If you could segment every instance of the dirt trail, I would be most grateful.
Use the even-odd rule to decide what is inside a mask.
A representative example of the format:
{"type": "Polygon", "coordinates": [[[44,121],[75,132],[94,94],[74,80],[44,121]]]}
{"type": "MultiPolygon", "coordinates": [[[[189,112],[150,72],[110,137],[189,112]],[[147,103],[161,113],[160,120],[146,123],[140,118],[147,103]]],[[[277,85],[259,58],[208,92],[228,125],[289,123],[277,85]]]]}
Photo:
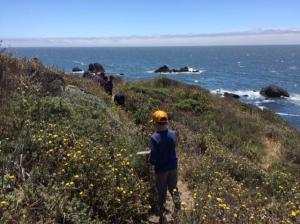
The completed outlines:
{"type": "MultiPolygon", "coordinates": [[[[190,191],[189,191],[187,183],[183,182],[184,181],[179,180],[177,184],[178,189],[180,193],[181,205],[181,209],[187,212],[191,212],[194,207],[194,200],[190,191]]],[[[165,216],[167,222],[164,223],[173,223],[175,212],[174,213],[175,209],[174,204],[171,196],[168,191],[167,195],[167,199],[165,205],[165,207],[167,210],[168,211],[165,216]]],[[[159,223],[159,217],[155,215],[153,215],[148,218],[149,223],[159,223]]]]}
{"type": "Polygon", "coordinates": [[[281,144],[277,142],[271,140],[267,138],[264,138],[262,141],[265,147],[265,151],[266,155],[263,157],[262,162],[262,168],[266,170],[272,165],[274,161],[278,160],[281,154],[280,147],[281,149],[281,144]]]}

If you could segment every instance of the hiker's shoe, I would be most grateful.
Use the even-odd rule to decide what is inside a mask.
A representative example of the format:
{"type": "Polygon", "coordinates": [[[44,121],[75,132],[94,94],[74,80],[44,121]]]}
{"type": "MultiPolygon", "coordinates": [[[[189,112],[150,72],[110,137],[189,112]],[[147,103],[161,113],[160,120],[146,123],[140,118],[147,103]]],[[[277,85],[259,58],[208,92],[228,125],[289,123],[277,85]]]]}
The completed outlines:
{"type": "Polygon", "coordinates": [[[160,216],[159,223],[160,224],[167,224],[167,217],[165,215],[161,215],[163,216],[160,216]]]}
{"type": "Polygon", "coordinates": [[[174,202],[175,210],[179,211],[180,209],[181,211],[181,203],[180,202],[176,202],[175,204],[174,202]]]}

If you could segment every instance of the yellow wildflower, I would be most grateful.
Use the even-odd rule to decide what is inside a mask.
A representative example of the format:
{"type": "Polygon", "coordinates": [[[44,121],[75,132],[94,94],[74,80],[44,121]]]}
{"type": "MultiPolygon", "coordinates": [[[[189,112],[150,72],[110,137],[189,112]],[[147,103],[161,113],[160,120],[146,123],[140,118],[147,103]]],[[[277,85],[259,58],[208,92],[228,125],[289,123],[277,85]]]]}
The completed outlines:
{"type": "Polygon", "coordinates": [[[2,206],[8,206],[9,204],[7,201],[3,200],[0,202],[1,207],[2,206]]]}
{"type": "Polygon", "coordinates": [[[71,182],[68,182],[64,185],[67,187],[71,187],[75,186],[75,184],[72,180],[71,182]]]}
{"type": "Polygon", "coordinates": [[[222,202],[222,199],[217,197],[216,199],[218,202],[222,202]]]}
{"type": "Polygon", "coordinates": [[[297,216],[297,212],[295,211],[291,211],[291,215],[290,213],[291,217],[296,217],[297,216]]]}
{"type": "Polygon", "coordinates": [[[10,175],[6,178],[10,181],[14,181],[16,178],[14,175],[10,175]]]}
{"type": "Polygon", "coordinates": [[[197,197],[197,193],[194,193],[193,196],[194,199],[198,198],[197,197]]]}
{"type": "Polygon", "coordinates": [[[187,205],[187,203],[183,201],[182,200],[181,204],[183,207],[187,205]]]}

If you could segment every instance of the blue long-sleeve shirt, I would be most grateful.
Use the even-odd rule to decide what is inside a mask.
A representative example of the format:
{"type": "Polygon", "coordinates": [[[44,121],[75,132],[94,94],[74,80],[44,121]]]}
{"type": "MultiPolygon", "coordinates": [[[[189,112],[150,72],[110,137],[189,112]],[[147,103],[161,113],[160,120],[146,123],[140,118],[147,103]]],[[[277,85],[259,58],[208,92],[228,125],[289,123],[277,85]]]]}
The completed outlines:
{"type": "Polygon", "coordinates": [[[150,157],[150,163],[154,165],[155,169],[155,173],[165,172],[170,170],[177,169],[176,143],[176,134],[173,130],[167,129],[163,131],[156,132],[151,136],[150,143],[151,150],[150,157]]]}

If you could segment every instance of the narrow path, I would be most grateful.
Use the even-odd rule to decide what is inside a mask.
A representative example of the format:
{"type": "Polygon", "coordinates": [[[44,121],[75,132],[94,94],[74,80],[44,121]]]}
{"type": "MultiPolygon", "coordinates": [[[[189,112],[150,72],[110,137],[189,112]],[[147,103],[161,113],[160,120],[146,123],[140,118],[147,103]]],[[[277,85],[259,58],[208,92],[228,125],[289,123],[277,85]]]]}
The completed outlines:
{"type": "MultiPolygon", "coordinates": [[[[182,181],[183,180],[179,180],[177,184],[178,189],[180,193],[181,205],[181,209],[186,212],[191,212],[194,207],[194,200],[190,191],[189,191],[187,183],[182,181]]],[[[174,208],[174,204],[171,196],[168,191],[167,195],[167,199],[165,205],[166,208],[168,212],[165,215],[167,223],[173,223],[175,212],[174,214],[175,209],[174,208]]],[[[148,223],[159,223],[159,217],[155,215],[151,215],[148,220],[148,223]]]]}

